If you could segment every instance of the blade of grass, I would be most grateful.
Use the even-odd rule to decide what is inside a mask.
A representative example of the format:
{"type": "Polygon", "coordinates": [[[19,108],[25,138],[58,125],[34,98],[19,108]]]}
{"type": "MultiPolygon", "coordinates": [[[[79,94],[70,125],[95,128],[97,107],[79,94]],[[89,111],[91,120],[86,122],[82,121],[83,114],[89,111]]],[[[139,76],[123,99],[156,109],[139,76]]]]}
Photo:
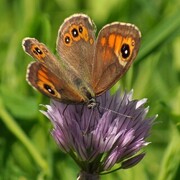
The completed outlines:
{"type": "Polygon", "coordinates": [[[176,129],[177,128],[173,127],[171,129],[172,133],[172,137],[171,142],[170,142],[168,147],[164,155],[164,157],[162,163],[161,169],[159,175],[158,180],[162,180],[167,179],[165,180],[170,180],[174,179],[175,176],[176,178],[176,174],[179,166],[180,160],[180,147],[178,143],[179,143],[180,138],[179,134],[176,129]]]}
{"type": "Polygon", "coordinates": [[[168,18],[167,17],[162,21],[146,36],[143,39],[140,51],[136,62],[134,63],[139,63],[142,59],[155,49],[157,46],[163,42],[166,42],[168,38],[173,36],[171,35],[180,28],[180,15],[179,11],[172,16],[168,18]]]}

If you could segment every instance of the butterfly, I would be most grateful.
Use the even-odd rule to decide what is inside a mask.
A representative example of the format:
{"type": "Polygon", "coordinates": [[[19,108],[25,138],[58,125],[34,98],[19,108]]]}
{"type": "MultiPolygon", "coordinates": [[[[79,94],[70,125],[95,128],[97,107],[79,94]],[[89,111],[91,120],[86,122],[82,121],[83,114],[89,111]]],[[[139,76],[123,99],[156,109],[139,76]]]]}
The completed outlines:
{"type": "Polygon", "coordinates": [[[128,23],[115,22],[104,26],[99,32],[97,39],[95,35],[96,31],[96,27],[93,21],[86,14],[75,14],[64,20],[59,29],[56,45],[56,49],[60,58],[57,58],[45,45],[34,38],[27,38],[23,39],[22,45],[25,52],[37,61],[30,63],[27,69],[27,74],[26,78],[30,85],[32,86],[43,94],[55,100],[68,104],[86,103],[88,108],[92,108],[97,105],[96,98],[108,90],[125,74],[133,62],[138,52],[140,44],[141,33],[135,25],[128,23]]]}

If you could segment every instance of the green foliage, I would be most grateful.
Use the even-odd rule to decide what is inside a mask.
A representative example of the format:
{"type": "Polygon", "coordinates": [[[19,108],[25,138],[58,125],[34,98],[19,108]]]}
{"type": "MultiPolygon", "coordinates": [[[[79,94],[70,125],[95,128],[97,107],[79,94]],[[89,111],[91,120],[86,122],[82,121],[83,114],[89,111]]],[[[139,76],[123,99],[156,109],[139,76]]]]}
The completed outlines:
{"type": "Polygon", "coordinates": [[[115,21],[122,21],[134,23],[139,27],[142,33],[142,43],[137,60],[127,74],[120,82],[121,86],[125,89],[134,89],[135,98],[148,98],[148,103],[150,107],[149,117],[154,114],[160,114],[155,123],[148,141],[152,142],[145,150],[147,153],[143,161],[138,165],[132,169],[119,171],[101,178],[105,180],[116,179],[124,179],[128,180],[141,179],[176,180],[180,175],[180,15],[179,11],[180,7],[180,0],[153,0],[149,1],[143,0],[137,0],[133,1],[129,0],[124,1],[114,0],[110,1],[106,0],[89,0],[85,1],[81,0],[56,0],[52,1],[34,0],[23,0],[15,1],[0,0],[0,10],[1,14],[0,19],[1,26],[0,27],[0,90],[0,179],[10,180],[23,179],[37,179],[41,180],[48,179],[75,179],[79,170],[73,160],[59,151],[50,134],[51,125],[49,121],[39,113],[39,104],[45,104],[49,101],[30,87],[25,80],[26,68],[28,63],[33,60],[24,53],[21,46],[21,42],[24,37],[34,37],[45,43],[51,50],[55,52],[55,45],[58,28],[65,18],[73,13],[82,12],[88,14],[95,22],[98,30],[105,24],[115,21]]]}

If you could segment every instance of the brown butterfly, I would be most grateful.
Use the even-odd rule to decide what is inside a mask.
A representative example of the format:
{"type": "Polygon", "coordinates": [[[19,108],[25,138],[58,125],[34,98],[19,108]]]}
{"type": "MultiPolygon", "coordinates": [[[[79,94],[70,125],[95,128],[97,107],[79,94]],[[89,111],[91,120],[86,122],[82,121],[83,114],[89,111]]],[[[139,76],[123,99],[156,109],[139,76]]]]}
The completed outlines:
{"type": "Polygon", "coordinates": [[[67,104],[74,103],[86,103],[89,108],[96,106],[96,96],[100,95],[112,87],[125,73],[127,71],[134,60],[139,50],[141,34],[136,26],[128,23],[124,23],[114,22],[103,27],[100,31],[96,39],[95,36],[96,27],[92,20],[87,15],[81,14],[74,14],[65,20],[59,29],[57,41],[57,51],[60,57],[59,61],[44,44],[33,38],[25,38],[22,43],[24,51],[29,55],[36,59],[36,62],[32,62],[28,67],[27,72],[27,80],[31,85],[42,93],[53,99],[67,104]]]}

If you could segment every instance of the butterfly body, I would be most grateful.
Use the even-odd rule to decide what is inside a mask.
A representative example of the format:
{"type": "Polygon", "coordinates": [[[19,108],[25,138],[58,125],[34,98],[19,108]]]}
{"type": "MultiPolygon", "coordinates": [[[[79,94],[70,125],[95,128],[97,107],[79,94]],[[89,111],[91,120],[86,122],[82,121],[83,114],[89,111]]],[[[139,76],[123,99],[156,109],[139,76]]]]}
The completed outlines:
{"type": "Polygon", "coordinates": [[[61,59],[56,58],[44,44],[33,38],[25,38],[23,41],[23,47],[25,52],[37,60],[28,66],[27,75],[27,80],[33,87],[49,97],[67,104],[72,103],[86,103],[89,108],[96,106],[96,96],[100,95],[113,86],[125,73],[129,68],[136,56],[139,48],[141,34],[137,27],[131,24],[125,23],[118,23],[118,22],[107,25],[102,28],[99,33],[97,39],[95,37],[95,32],[96,30],[95,25],[91,19],[86,15],[82,14],[76,14],[66,19],[58,31],[57,46],[57,51],[61,59]]]}

